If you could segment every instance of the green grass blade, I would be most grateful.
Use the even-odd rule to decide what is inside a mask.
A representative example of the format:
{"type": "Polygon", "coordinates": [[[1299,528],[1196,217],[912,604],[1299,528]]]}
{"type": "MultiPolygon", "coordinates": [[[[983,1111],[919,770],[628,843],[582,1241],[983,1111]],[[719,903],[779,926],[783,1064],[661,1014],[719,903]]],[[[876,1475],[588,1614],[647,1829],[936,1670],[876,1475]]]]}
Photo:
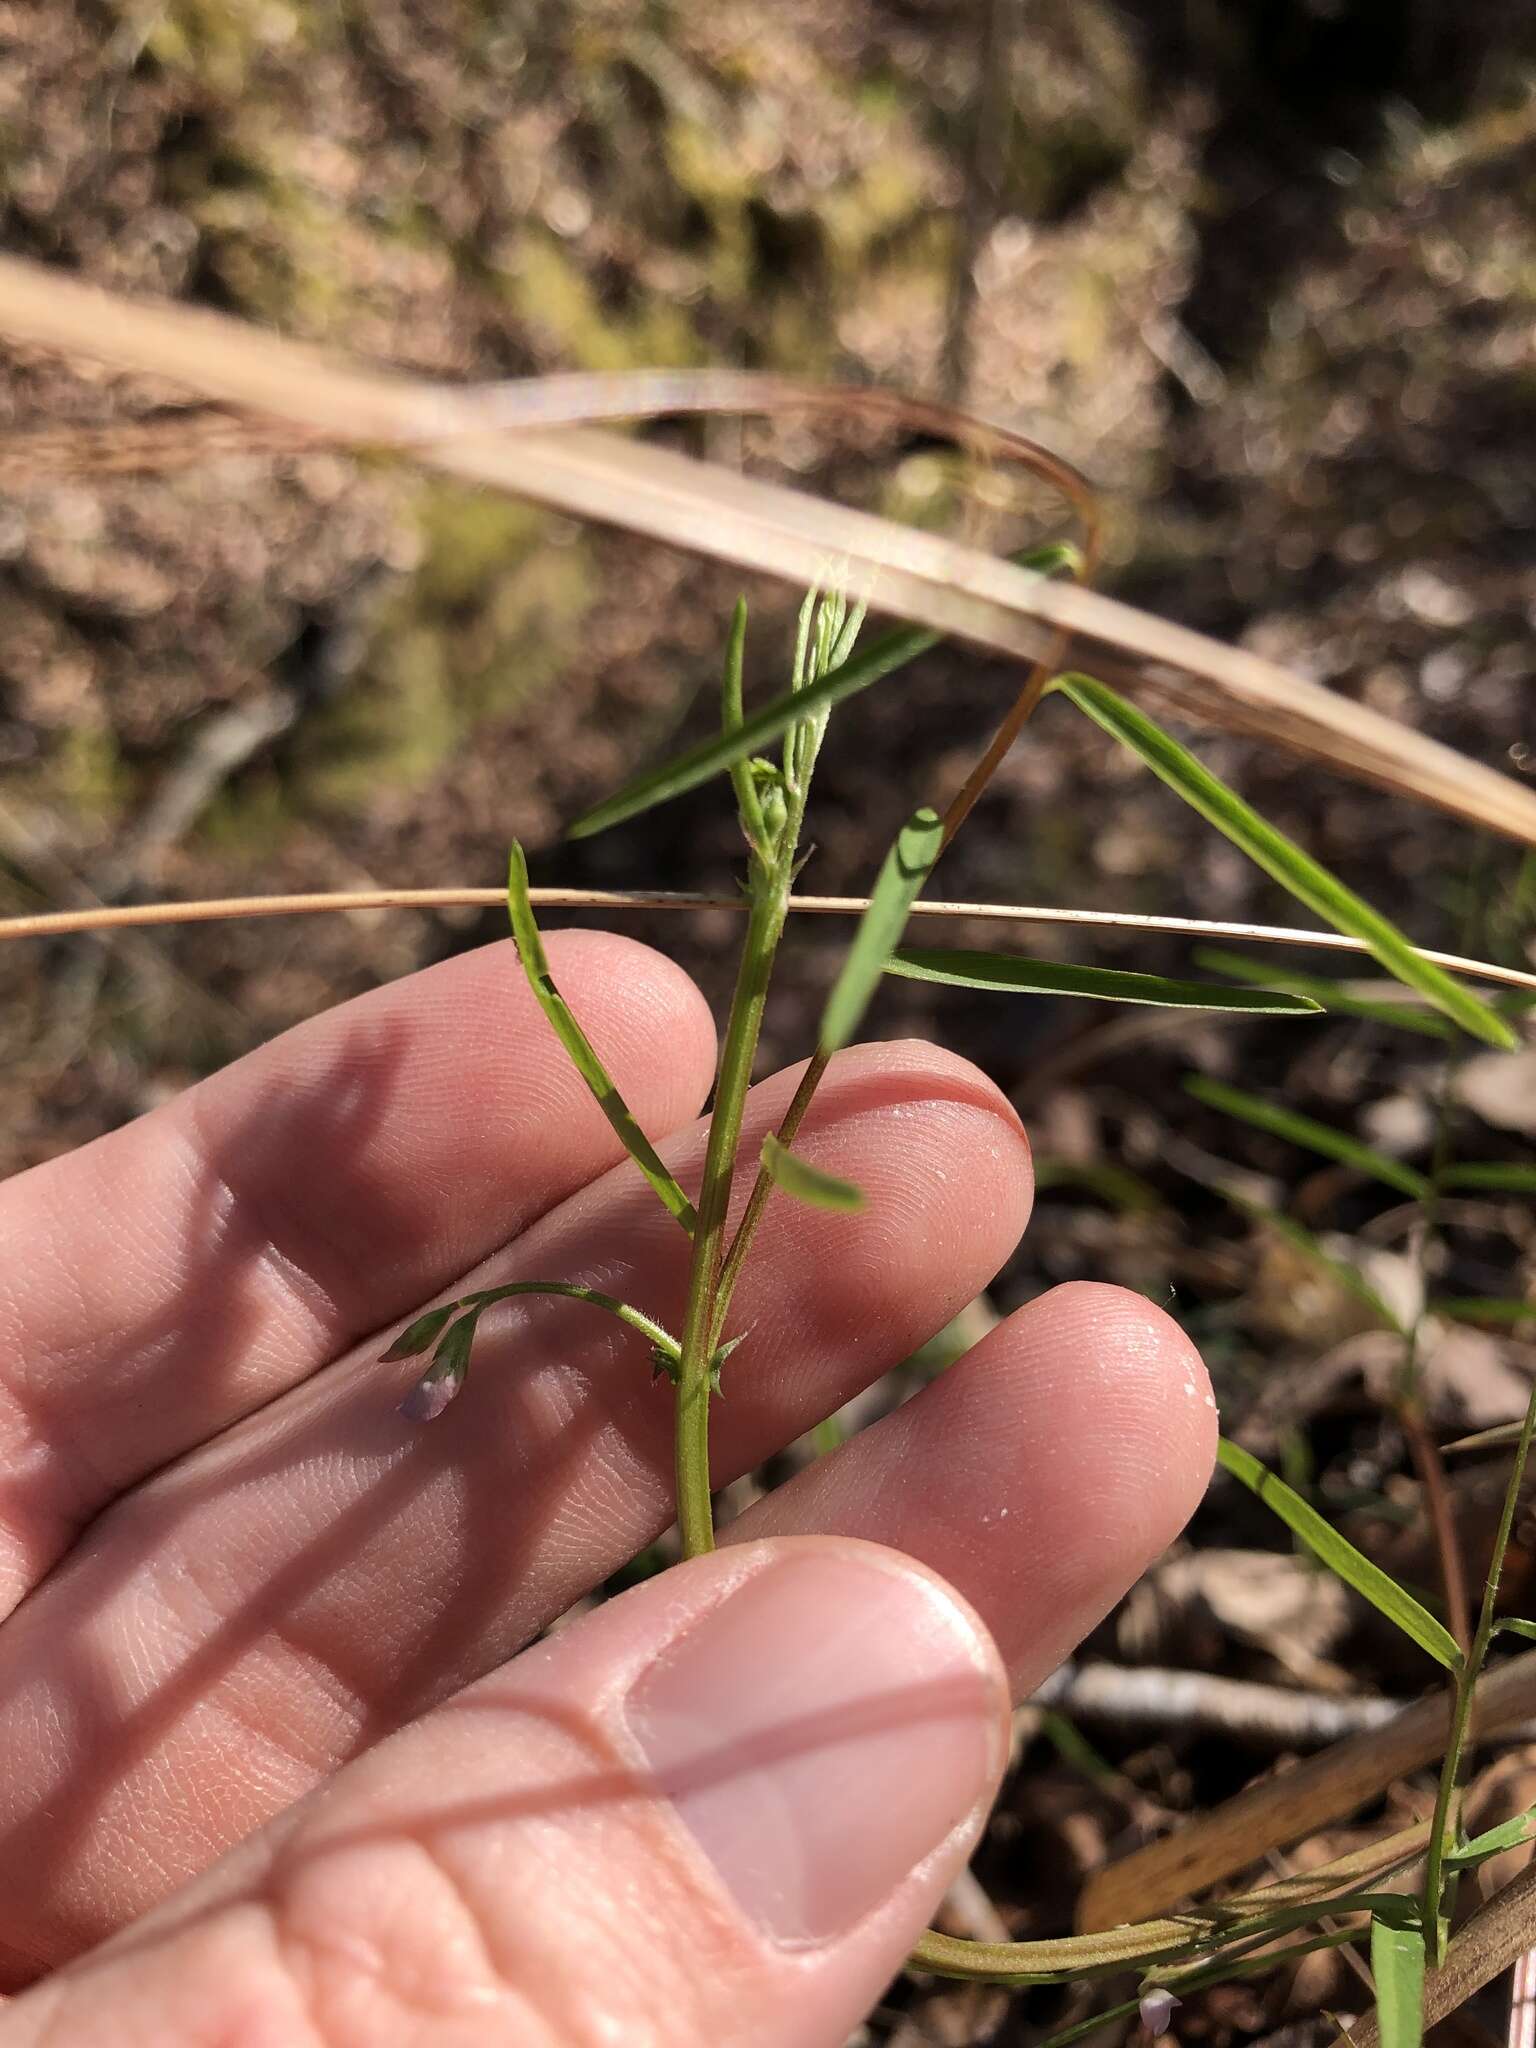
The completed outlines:
{"type": "Polygon", "coordinates": [[[815,1167],[780,1143],[771,1133],[764,1141],[761,1152],[761,1162],[770,1179],[785,1193],[815,1208],[842,1213],[856,1212],[866,1207],[866,1197],[858,1186],[815,1167]]]}
{"type": "Polygon", "coordinates": [[[1184,1083],[1187,1092],[1206,1105],[1233,1116],[1250,1125],[1351,1167],[1416,1200],[1428,1200],[1434,1191],[1431,1181],[1414,1169],[1333,1128],[1220,1081],[1202,1076],[1187,1076],[1184,1083]]]}
{"type": "Polygon", "coordinates": [[[1475,1037],[1503,1049],[1515,1049],[1519,1041],[1507,1022],[1483,1001],[1417,952],[1405,935],[1256,812],[1141,711],[1094,678],[1072,673],[1054,683],[1080,710],[1137,755],[1171,788],[1292,894],[1338,931],[1359,938],[1390,973],[1475,1037]]]}
{"type": "Polygon", "coordinates": [[[1454,1038],[1454,1027],[1440,1014],[1410,1004],[1359,996],[1335,980],[1285,968],[1276,968],[1273,963],[1217,948],[1198,947],[1193,955],[1196,965],[1237,980],[1308,996],[1327,1013],[1351,1016],[1443,1040],[1454,1038]]]}
{"type": "Polygon", "coordinates": [[[1453,1637],[1431,1613],[1345,1539],[1303,1499],[1247,1451],[1224,1437],[1218,1443],[1218,1460],[1224,1470],[1244,1484],[1289,1527],[1323,1563],[1447,1669],[1459,1669],[1463,1657],[1453,1637]]]}
{"type": "Polygon", "coordinates": [[[1296,1015],[1317,1014],[1322,1006],[1308,997],[1282,992],[1178,980],[1156,975],[959,949],[902,948],[889,961],[887,971],[910,978],[964,988],[1079,997],[1101,1000],[1236,1013],[1296,1015]]]}
{"type": "Polygon", "coordinates": [[[846,1045],[852,1037],[904,931],[911,907],[938,857],[942,843],[942,823],[932,808],[922,807],[907,821],[886,857],[825,1008],[819,1032],[819,1050],[826,1055],[846,1045]]]}
{"type": "MultiPolygon", "coordinates": [[[[1474,1324],[1513,1326],[1536,1318],[1536,1303],[1509,1297],[1436,1297],[1426,1304],[1430,1313],[1452,1320],[1474,1324]]],[[[1513,1425],[1514,1433],[1509,1439],[1512,1443],[1518,1434],[1518,1425],[1513,1425]]]]}
{"type": "Polygon", "coordinates": [[[1447,1851],[1444,1860],[1447,1866],[1471,1867],[1509,1849],[1521,1846],[1536,1834],[1536,1807],[1532,1807],[1467,1841],[1458,1848],[1447,1851]]]}
{"type": "Polygon", "coordinates": [[[941,636],[932,632],[905,629],[882,636],[821,680],[777,697],[746,718],[734,733],[710,737],[665,765],[638,778],[579,818],[567,831],[573,840],[592,836],[689,791],[751,754],[759,753],[797,721],[823,705],[831,706],[875,683],[934,647],[941,636]]]}
{"type": "Polygon", "coordinates": [[[1391,1924],[1375,1915],[1371,1923],[1371,1965],[1377,1996],[1377,2016],[1381,2048],[1420,2048],[1423,2034],[1423,1997],[1426,1957],[1424,1935],[1418,1927],[1391,1924]]]}
{"type": "Polygon", "coordinates": [[[1446,1190],[1472,1190],[1536,1195],[1536,1166],[1517,1163],[1485,1162],[1453,1165],[1443,1169],[1437,1177],[1439,1188],[1446,1190]]]}
{"type": "Polygon", "coordinates": [[[526,860],[519,842],[513,841],[509,862],[508,905],[511,925],[524,970],[534,994],[566,1052],[626,1150],[663,1203],[691,1237],[697,1224],[695,1209],[648,1140],[553,981],[531,905],[526,860]]]}
{"type": "MultiPolygon", "coordinates": [[[[817,680],[793,687],[745,719],[734,734],[721,734],[704,741],[668,763],[637,778],[583,815],[569,828],[568,837],[581,838],[594,835],[692,789],[748,755],[761,752],[793,724],[821,708],[829,708],[911,663],[938,643],[942,636],[926,629],[902,628],[882,636],[817,680]]],[[[1044,576],[1077,563],[1077,552],[1068,545],[1053,545],[1015,558],[1017,564],[1044,576]]],[[[797,674],[804,674],[809,650],[806,645],[797,649],[797,674]]],[[[804,638],[809,642],[809,610],[802,612],[804,638]]],[[[850,618],[862,618],[862,610],[856,607],[850,618]]],[[[845,621],[842,638],[846,645],[849,628],[845,621]]]]}

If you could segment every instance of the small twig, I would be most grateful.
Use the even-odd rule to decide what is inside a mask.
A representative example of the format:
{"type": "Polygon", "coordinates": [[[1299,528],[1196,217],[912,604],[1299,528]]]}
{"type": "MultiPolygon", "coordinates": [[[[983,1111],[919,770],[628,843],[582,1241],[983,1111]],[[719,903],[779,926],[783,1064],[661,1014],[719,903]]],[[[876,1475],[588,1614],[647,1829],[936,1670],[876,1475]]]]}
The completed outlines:
{"type": "MultiPolygon", "coordinates": [[[[1065,1665],[1032,1696],[1031,1705],[1047,1706],[1076,1718],[1163,1729],[1202,1728],[1284,1749],[1313,1749],[1388,1726],[1416,1703],[1370,1696],[1339,1696],[1248,1681],[1231,1680],[1203,1672],[1154,1667],[1124,1667],[1104,1662],[1065,1665]]],[[[1506,1739],[1527,1739],[1528,1727],[1502,1730],[1506,1739]]]]}
{"type": "MultiPolygon", "coordinates": [[[[1112,1927],[1136,1916],[1159,1912],[1250,1866],[1270,1848],[1301,1839],[1373,1799],[1397,1778],[1434,1762],[1445,1754],[1451,1714],[1449,1700],[1439,1691],[1400,1712],[1381,1728],[1354,1736],[1248,1788],[1209,1813],[1189,1820],[1176,1835],[1146,1845],[1095,1874],[1085,1889],[1079,1911],[1082,1927],[1112,1927]]],[[[1513,1658],[1482,1674],[1475,1691],[1476,1732],[1479,1741],[1536,1717],[1536,1650],[1513,1658]]]]}
{"type": "Polygon", "coordinates": [[[230,777],[293,725],[299,706],[293,691],[269,686],[213,715],[198,727],[178,762],[164,777],[141,815],[130,828],[118,853],[122,864],[134,866],[182,840],[230,777]]]}
{"type": "Polygon", "coordinates": [[[1396,1411],[1422,1484],[1444,1592],[1449,1630],[1464,1653],[1470,1649],[1473,1627],[1461,1543],[1447,1487],[1443,1460],[1438,1446],[1426,1428],[1413,1396],[1407,1397],[1396,1411]]]}

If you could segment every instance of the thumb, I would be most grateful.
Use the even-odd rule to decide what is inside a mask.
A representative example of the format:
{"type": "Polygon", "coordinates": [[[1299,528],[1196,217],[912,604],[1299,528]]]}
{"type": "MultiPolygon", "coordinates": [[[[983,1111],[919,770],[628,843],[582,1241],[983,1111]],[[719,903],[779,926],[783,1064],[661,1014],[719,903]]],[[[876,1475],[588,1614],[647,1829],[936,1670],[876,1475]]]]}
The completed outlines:
{"type": "Polygon", "coordinates": [[[942,1581],[899,1554],[844,1538],[790,1538],[731,1548],[650,1581],[554,1636],[370,1752],[164,1907],[16,2002],[0,2022],[0,2048],[101,2042],[174,2044],[220,2038],[307,2040],[337,2048],[432,2039],[463,2048],[508,2041],[550,2048],[621,2039],[688,2048],[838,2048],[891,1978],[974,1843],[1007,1754],[1007,1684],[986,1631],[942,1581]]]}

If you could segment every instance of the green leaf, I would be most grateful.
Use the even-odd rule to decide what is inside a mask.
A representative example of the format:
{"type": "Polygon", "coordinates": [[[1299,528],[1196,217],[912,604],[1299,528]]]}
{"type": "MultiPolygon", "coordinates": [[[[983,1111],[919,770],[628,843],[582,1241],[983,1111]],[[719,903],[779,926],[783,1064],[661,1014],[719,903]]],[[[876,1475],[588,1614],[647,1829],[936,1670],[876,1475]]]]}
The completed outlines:
{"type": "MultiPolygon", "coordinates": [[[[1444,1859],[1446,1865],[1466,1867],[1475,1865],[1509,1849],[1521,1846],[1536,1834],[1536,1807],[1532,1807],[1447,1852],[1444,1859]]],[[[1536,1629],[1527,1624],[1530,1633],[1536,1634],[1536,1629]]]]}
{"type": "Polygon", "coordinates": [[[1509,1633],[1531,1640],[1536,1640],[1536,1621],[1516,1617],[1502,1619],[1495,1624],[1494,1633],[1509,1633]]]}
{"type": "Polygon", "coordinates": [[[848,1044],[903,932],[911,908],[938,857],[942,843],[942,822],[931,808],[923,807],[913,814],[900,833],[885,860],[825,1008],[819,1032],[819,1050],[826,1055],[848,1044]]]}
{"type": "MultiPolygon", "coordinates": [[[[879,638],[819,679],[781,694],[749,717],[733,732],[711,737],[670,762],[639,777],[580,817],[568,830],[571,838],[592,836],[698,786],[746,756],[759,752],[789,727],[825,705],[828,709],[907,665],[939,643],[942,635],[926,629],[901,628],[879,638]]],[[[1017,565],[1046,576],[1081,559],[1070,545],[1052,545],[1014,558],[1017,565]]]]}
{"type": "Polygon", "coordinates": [[[1519,1041],[1507,1022],[1487,1004],[1417,952],[1405,935],[1249,806],[1150,719],[1095,678],[1071,673],[1053,683],[1083,712],[1143,760],[1171,788],[1299,900],[1339,931],[1360,939],[1387,970],[1472,1035],[1502,1049],[1516,1049],[1519,1041]]]}
{"type": "Polygon", "coordinates": [[[1377,2015],[1381,2048],[1420,2048],[1423,2032],[1423,1995],[1425,1971],[1425,1943],[1421,1928],[1389,1924],[1381,1917],[1373,1916],[1371,1924],[1371,1965],[1377,1996],[1377,2015]]]}
{"type": "Polygon", "coordinates": [[[380,1363],[389,1363],[419,1355],[428,1349],[462,1304],[454,1302],[426,1312],[411,1323],[381,1356],[380,1363]]]}
{"type": "Polygon", "coordinates": [[[887,971],[910,978],[959,987],[1033,994],[1073,996],[1112,1001],[1223,1012],[1298,1015],[1318,1013],[1320,1005],[1309,998],[1283,992],[1225,987],[1219,984],[1182,981],[1145,973],[1083,966],[1003,954],[955,949],[902,948],[890,960],[887,971]]]}
{"type": "MultiPolygon", "coordinates": [[[[740,596],[734,609],[722,675],[722,731],[728,735],[739,731],[743,722],[743,661],[748,614],[746,599],[740,596]]],[[[737,799],[742,828],[750,844],[758,849],[765,860],[771,857],[772,850],[754,775],[749,760],[732,763],[731,776],[737,799]]]]}
{"type": "Polygon", "coordinates": [[[1438,1187],[1448,1190],[1466,1189],[1536,1195],[1536,1166],[1517,1163],[1487,1162],[1448,1166],[1437,1175],[1438,1187]]]}
{"type": "Polygon", "coordinates": [[[769,1176],[782,1191],[813,1207],[838,1212],[854,1212],[866,1207],[866,1197],[858,1186],[815,1167],[781,1144],[771,1133],[764,1140],[761,1153],[762,1164],[769,1176]]]}
{"type": "MultiPolygon", "coordinates": [[[[1448,1319],[1476,1324],[1516,1325],[1536,1318],[1536,1303],[1514,1298],[1494,1297],[1440,1297],[1431,1299],[1427,1305],[1430,1312],[1448,1319]]],[[[1509,1440],[1513,1442],[1518,1434],[1518,1425],[1512,1425],[1514,1433],[1509,1440]]]]}
{"type": "Polygon", "coordinates": [[[1249,1452],[1224,1437],[1218,1443],[1218,1461],[1226,1471],[1246,1486],[1287,1525],[1326,1566],[1367,1600],[1440,1663],[1453,1671],[1460,1667],[1463,1656],[1453,1637],[1433,1615],[1337,1532],[1323,1517],[1249,1452]]]}
{"type": "Polygon", "coordinates": [[[1359,996],[1336,980],[1274,966],[1272,962],[1237,954],[1218,948],[1200,947],[1193,954],[1196,965],[1241,981],[1308,996],[1327,1013],[1347,1015],[1447,1041],[1454,1036],[1454,1027],[1440,1014],[1406,1003],[1359,996]]]}
{"type": "Polygon", "coordinates": [[[1197,1100],[1252,1125],[1349,1166],[1419,1201],[1429,1200],[1433,1193],[1432,1183],[1423,1174],[1333,1128],[1220,1081],[1202,1076],[1187,1076],[1183,1086],[1197,1100]]]}
{"type": "Polygon", "coordinates": [[[553,981],[531,905],[526,860],[520,843],[513,841],[509,861],[508,910],[519,955],[532,991],[570,1058],[626,1150],[663,1203],[691,1237],[697,1224],[695,1209],[648,1140],[553,981]]]}

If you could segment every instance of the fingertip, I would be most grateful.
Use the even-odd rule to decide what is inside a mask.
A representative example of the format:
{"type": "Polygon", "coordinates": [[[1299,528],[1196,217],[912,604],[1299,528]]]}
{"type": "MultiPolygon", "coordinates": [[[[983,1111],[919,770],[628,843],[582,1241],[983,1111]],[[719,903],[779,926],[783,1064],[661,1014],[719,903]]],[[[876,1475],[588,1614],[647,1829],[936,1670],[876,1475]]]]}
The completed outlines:
{"type": "Polygon", "coordinates": [[[1071,1377],[1080,1396],[1091,1386],[1096,1396],[1080,1400],[1084,1413],[1078,1432],[1081,1448],[1118,1479],[1128,1538],[1155,1553],[1177,1536],[1203,1494],[1214,1463],[1218,1426],[1215,1398],[1206,1366],[1191,1338],[1171,1315],[1140,1293],[1109,1283],[1081,1281],[1061,1284],[1030,1305],[1031,1342],[1079,1369],[1052,1375],[1045,1392],[1063,1405],[1073,1394],[1066,1382],[1071,1377]]]}
{"type": "Polygon", "coordinates": [[[739,1527],[744,1538],[805,1527],[830,1528],[893,1545],[931,1564],[973,1604],[997,1641],[1020,1695],[1033,1689],[1104,1615],[1177,1535],[1203,1493],[1214,1456],[1216,1416],[1204,1368],[1184,1331],[1153,1304],[1122,1288],[1079,1282],[1059,1287],[1014,1313],[911,1401],[757,1505],[739,1527]]]}

